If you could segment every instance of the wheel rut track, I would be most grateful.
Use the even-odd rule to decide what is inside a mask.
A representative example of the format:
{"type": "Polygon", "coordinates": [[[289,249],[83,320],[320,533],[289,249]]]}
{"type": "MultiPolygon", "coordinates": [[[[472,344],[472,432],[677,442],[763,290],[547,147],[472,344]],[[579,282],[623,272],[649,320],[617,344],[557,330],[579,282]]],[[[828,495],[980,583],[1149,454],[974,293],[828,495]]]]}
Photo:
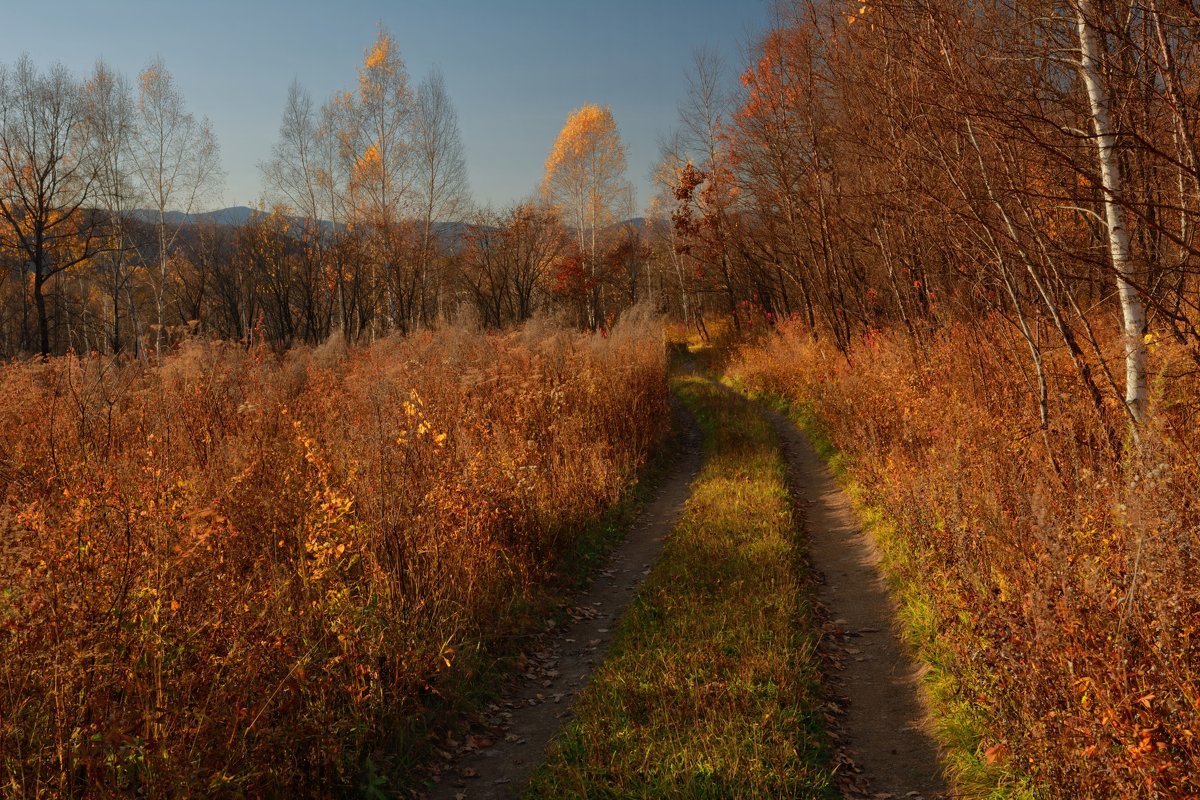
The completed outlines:
{"type": "Polygon", "coordinates": [[[834,740],[839,789],[848,798],[932,799],[952,797],[942,775],[937,745],[929,734],[919,689],[919,669],[896,633],[896,610],[881,572],[879,544],[860,524],[849,500],[801,430],[784,416],[759,405],[777,432],[789,469],[792,491],[806,530],[809,559],[817,578],[817,601],[827,615],[821,649],[829,667],[825,683],[838,714],[830,732],[834,740]]]}
{"type": "MultiPolygon", "coordinates": [[[[938,750],[926,727],[926,714],[919,696],[919,670],[896,634],[894,606],[880,570],[878,545],[859,523],[849,501],[802,432],[787,417],[759,406],[776,431],[788,467],[791,489],[806,532],[809,559],[817,579],[817,602],[826,616],[822,650],[829,668],[824,681],[837,713],[831,728],[838,786],[844,797],[907,800],[932,800],[951,797],[941,773],[938,750]]],[[[488,710],[494,724],[447,763],[440,781],[425,795],[431,800],[506,800],[519,797],[544,759],[546,747],[571,719],[573,703],[607,653],[620,620],[660,554],[663,541],[677,523],[703,460],[701,436],[695,420],[677,403],[676,412],[681,434],[680,450],[667,476],[592,584],[574,600],[571,623],[543,636],[530,654],[530,669],[514,679],[488,710]]]]}
{"type": "Polygon", "coordinates": [[[445,766],[441,781],[428,791],[428,800],[456,800],[460,798],[505,800],[520,796],[536,768],[543,762],[547,745],[570,720],[573,703],[607,653],[620,620],[658,558],[665,538],[677,524],[703,459],[701,434],[697,422],[681,403],[672,400],[679,437],[678,451],[668,472],[621,542],[586,590],[572,601],[571,622],[544,636],[529,655],[530,669],[515,679],[485,713],[496,723],[485,733],[472,737],[466,752],[458,754],[445,766]]]}

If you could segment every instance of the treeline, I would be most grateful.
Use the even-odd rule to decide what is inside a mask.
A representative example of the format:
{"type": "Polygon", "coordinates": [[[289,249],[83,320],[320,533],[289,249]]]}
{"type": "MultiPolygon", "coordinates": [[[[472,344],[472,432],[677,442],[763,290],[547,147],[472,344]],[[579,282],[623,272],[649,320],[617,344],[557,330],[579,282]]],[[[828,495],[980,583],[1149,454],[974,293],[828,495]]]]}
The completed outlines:
{"type": "Polygon", "coordinates": [[[103,65],[81,81],[57,67],[40,73],[26,57],[2,73],[0,134],[0,353],[158,350],[188,332],[286,346],[342,335],[355,342],[470,314],[496,328],[548,310],[590,330],[605,328],[622,309],[643,299],[702,328],[706,316],[730,315],[736,324],[796,315],[845,350],[866,330],[895,322],[919,344],[951,320],[993,315],[1010,320],[1019,361],[1029,369],[1043,420],[1052,413],[1052,390],[1043,365],[1050,350],[1068,351],[1079,383],[1098,411],[1113,397],[1133,420],[1145,406],[1146,334],[1158,330],[1198,353],[1195,210],[1200,200],[1196,102],[1197,14],[1189,7],[1143,3],[883,2],[782,2],[735,88],[711,53],[697,56],[677,133],[666,145],[645,220],[631,221],[634,210],[619,133],[609,110],[586,105],[570,117],[550,153],[544,182],[533,198],[496,211],[472,206],[454,106],[437,72],[412,87],[395,39],[382,29],[360,66],[355,87],[318,104],[297,84],[288,93],[277,143],[261,168],[265,192],[260,213],[246,226],[196,225],[168,212],[200,209],[220,180],[216,144],[206,125],[193,119],[162,63],[152,64],[132,85],[103,65]],[[1104,356],[1107,334],[1122,332],[1124,367],[1104,356]]]}
{"type": "Polygon", "coordinates": [[[128,80],[100,62],[86,79],[79,80],[60,65],[41,72],[27,55],[0,69],[0,267],[0,353],[60,351],[70,346],[122,348],[131,336],[153,332],[159,341],[171,317],[169,307],[175,302],[170,272],[181,228],[167,211],[190,212],[219,182],[219,152],[209,126],[189,113],[170,74],[160,60],[152,63],[138,75],[136,93],[128,80]]]}
{"type": "Polygon", "coordinates": [[[745,323],[749,315],[796,316],[848,352],[851,341],[876,326],[902,325],[919,345],[951,321],[996,316],[1009,321],[1018,362],[1027,365],[1043,424],[1054,405],[1044,366],[1047,351],[1067,353],[1074,379],[1098,412],[1114,397],[1132,420],[1144,413],[1146,385],[1146,337],[1151,331],[1177,340],[1198,357],[1196,213],[1200,204],[1200,163],[1197,159],[1199,14],[1188,4],[932,0],[781,2],[773,28],[759,39],[737,90],[726,92],[712,56],[698,56],[680,144],[668,147],[660,175],[677,245],[670,255],[679,262],[673,306],[680,315],[698,307],[745,323]],[[1106,356],[1105,342],[1119,328],[1124,368],[1106,356]]]}
{"type": "Polygon", "coordinates": [[[605,130],[575,130],[552,174],[587,177],[580,149],[602,134],[611,156],[605,194],[583,202],[550,186],[504,209],[478,208],[471,202],[456,112],[438,72],[412,87],[395,38],[382,29],[359,67],[356,86],[318,105],[298,83],[290,87],[272,156],[260,165],[265,195],[247,224],[227,224],[199,212],[210,207],[222,184],[218,145],[207,122],[196,119],[164,64],[156,60],[131,82],[102,62],[82,79],[57,66],[41,71],[27,55],[0,69],[0,356],[78,352],[155,354],[192,334],[283,347],[323,341],[335,333],[357,343],[466,315],[497,328],[548,310],[591,330],[608,327],[622,310],[662,290],[646,267],[653,253],[632,210],[621,143],[609,110],[590,106],[584,108],[609,123],[605,130]]]}

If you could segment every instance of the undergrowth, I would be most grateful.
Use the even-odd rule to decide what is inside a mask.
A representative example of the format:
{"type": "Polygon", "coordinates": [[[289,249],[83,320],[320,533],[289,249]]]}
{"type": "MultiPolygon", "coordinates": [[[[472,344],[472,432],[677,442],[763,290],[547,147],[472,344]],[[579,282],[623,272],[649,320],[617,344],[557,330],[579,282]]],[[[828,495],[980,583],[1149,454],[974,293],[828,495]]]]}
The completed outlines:
{"type": "MultiPolygon", "coordinates": [[[[1179,797],[1200,793],[1197,623],[1200,599],[1192,588],[1197,540],[1195,438],[1188,380],[1176,379],[1172,395],[1158,394],[1139,449],[1129,446],[1118,461],[1109,446],[1104,426],[1119,423],[1119,407],[1103,425],[1073,384],[1070,365],[1048,359],[1052,416],[1043,429],[1024,376],[994,343],[1009,334],[996,322],[981,330],[950,326],[919,350],[903,334],[874,332],[845,355],[794,326],[734,359],[729,374],[746,389],[785,400],[831,454],[888,551],[888,567],[900,595],[910,635],[931,667],[929,683],[961,793],[968,796],[1179,797]]],[[[1172,370],[1174,355],[1165,346],[1155,352],[1159,370],[1172,370]]]]}
{"type": "Polygon", "coordinates": [[[0,785],[6,794],[33,796],[225,794],[311,796],[396,791],[421,744],[413,726],[432,706],[450,704],[486,660],[476,655],[518,626],[588,522],[619,500],[667,428],[666,358],[656,320],[635,314],[605,338],[584,336],[538,322],[502,336],[447,328],[349,349],[337,342],[280,357],[221,344],[192,341],[158,367],[76,356],[0,367],[0,785]]]}
{"type": "Polygon", "coordinates": [[[888,579],[889,591],[898,609],[901,634],[922,665],[922,686],[948,773],[952,778],[958,796],[994,800],[1033,800],[1044,795],[1033,788],[1025,776],[988,758],[981,744],[987,739],[987,717],[985,711],[964,693],[953,651],[945,647],[939,634],[938,602],[951,587],[936,584],[922,568],[920,551],[910,547],[886,511],[874,502],[870,493],[855,478],[843,454],[831,440],[828,429],[811,401],[757,392],[735,379],[727,380],[738,391],[783,413],[802,429],[817,455],[827,464],[848,496],[863,528],[881,548],[883,570],[888,579]]]}

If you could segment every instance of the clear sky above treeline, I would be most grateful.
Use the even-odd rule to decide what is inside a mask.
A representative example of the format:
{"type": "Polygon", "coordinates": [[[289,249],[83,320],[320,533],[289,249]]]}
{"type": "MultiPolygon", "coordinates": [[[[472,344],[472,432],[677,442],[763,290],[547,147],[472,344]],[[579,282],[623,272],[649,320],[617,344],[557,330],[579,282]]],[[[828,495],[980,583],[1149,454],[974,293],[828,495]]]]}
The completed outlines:
{"type": "Polygon", "coordinates": [[[270,156],[289,84],[297,78],[320,104],[337,90],[354,88],[357,69],[380,21],[397,39],[414,87],[432,66],[440,68],[458,113],[466,150],[472,195],[480,203],[501,206],[530,194],[540,182],[546,157],[568,113],[586,102],[611,105],[627,148],[629,170],[642,208],[651,195],[648,175],[658,157],[658,138],[675,128],[677,106],[686,94],[685,72],[695,48],[707,46],[722,54],[733,82],[742,67],[745,45],[768,25],[770,0],[391,0],[209,0],[200,3],[171,0],[73,0],[69,2],[6,2],[0,25],[0,61],[9,65],[24,51],[42,68],[57,60],[82,77],[100,56],[131,79],[156,55],[162,55],[194,115],[212,120],[227,177],[222,205],[253,205],[261,194],[257,164],[270,156]]]}

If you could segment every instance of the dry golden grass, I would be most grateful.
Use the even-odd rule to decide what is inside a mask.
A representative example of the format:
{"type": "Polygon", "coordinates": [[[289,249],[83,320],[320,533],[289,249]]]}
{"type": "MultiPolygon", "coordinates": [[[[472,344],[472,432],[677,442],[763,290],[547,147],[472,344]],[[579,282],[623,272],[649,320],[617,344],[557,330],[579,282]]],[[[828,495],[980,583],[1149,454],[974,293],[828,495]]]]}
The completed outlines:
{"type": "Polygon", "coordinates": [[[444,329],[348,350],[336,343],[279,357],[219,344],[191,342],[157,368],[70,357],[0,368],[0,793],[19,795],[326,794],[368,783],[395,767],[395,738],[476,648],[503,632],[584,523],[622,493],[667,426],[666,359],[657,322],[634,314],[605,339],[583,336],[539,322],[503,336],[444,329]]]}

